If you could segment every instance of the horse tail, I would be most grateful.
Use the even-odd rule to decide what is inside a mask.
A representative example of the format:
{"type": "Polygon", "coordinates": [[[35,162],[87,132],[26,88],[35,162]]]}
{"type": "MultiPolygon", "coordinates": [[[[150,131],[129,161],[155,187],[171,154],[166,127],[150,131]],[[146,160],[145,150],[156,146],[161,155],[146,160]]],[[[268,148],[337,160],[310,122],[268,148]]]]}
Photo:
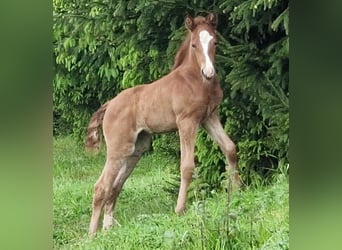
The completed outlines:
{"type": "Polygon", "coordinates": [[[102,125],[105,112],[109,103],[109,101],[108,101],[100,107],[92,116],[89,123],[87,130],[86,143],[85,141],[86,150],[89,152],[98,153],[100,149],[101,142],[100,127],[102,125]]]}

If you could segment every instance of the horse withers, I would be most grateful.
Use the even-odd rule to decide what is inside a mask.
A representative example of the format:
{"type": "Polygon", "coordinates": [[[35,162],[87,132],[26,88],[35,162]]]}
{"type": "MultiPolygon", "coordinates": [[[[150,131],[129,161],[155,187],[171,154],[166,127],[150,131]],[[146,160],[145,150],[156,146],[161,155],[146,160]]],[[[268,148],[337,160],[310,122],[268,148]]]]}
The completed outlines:
{"type": "Polygon", "coordinates": [[[187,190],[190,183],[195,165],[194,158],[195,138],[198,130],[201,125],[219,146],[227,160],[229,176],[234,187],[239,189],[241,182],[238,170],[236,149],[235,145],[225,132],[219,120],[216,110],[223,97],[223,92],[217,79],[214,66],[215,54],[217,15],[212,13],[205,17],[199,16],[194,18],[187,16],[185,22],[188,33],[184,41],[177,52],[171,72],[153,83],[145,84],[124,90],[114,98],[103,105],[93,114],[88,127],[86,145],[89,150],[98,150],[100,142],[100,135],[99,131],[101,124],[106,144],[107,155],[104,168],[94,187],[91,222],[89,228],[89,234],[94,235],[97,230],[102,210],[104,210],[103,229],[108,229],[116,222],[113,215],[115,204],[123,185],[143,153],[149,149],[152,134],[173,131],[178,131],[180,139],[181,157],[180,165],[181,181],[175,212],[179,214],[183,213],[186,206],[187,190]]]}

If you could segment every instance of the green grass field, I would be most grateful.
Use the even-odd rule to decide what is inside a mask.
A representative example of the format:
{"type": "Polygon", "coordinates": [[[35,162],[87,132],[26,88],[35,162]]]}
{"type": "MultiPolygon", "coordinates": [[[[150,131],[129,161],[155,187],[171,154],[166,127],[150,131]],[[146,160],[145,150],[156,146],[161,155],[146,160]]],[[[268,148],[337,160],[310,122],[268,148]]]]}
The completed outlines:
{"type": "Polygon", "coordinates": [[[171,179],[173,170],[178,164],[176,159],[167,159],[159,155],[147,155],[142,158],[126,183],[118,200],[115,212],[116,218],[121,225],[104,232],[100,231],[92,241],[86,236],[91,213],[91,206],[93,185],[101,173],[104,162],[104,153],[95,156],[87,155],[82,147],[78,147],[70,137],[54,139],[54,167],[53,190],[54,215],[53,222],[54,227],[53,238],[55,249],[171,249],[240,249],[289,249],[289,197],[288,176],[280,172],[274,178],[273,185],[263,185],[259,179],[251,186],[241,191],[228,196],[225,192],[212,194],[210,198],[202,199],[202,194],[196,192],[196,188],[192,188],[192,200],[188,201],[186,214],[178,217],[173,211],[176,201],[176,196],[165,191],[165,181],[171,179]]]}

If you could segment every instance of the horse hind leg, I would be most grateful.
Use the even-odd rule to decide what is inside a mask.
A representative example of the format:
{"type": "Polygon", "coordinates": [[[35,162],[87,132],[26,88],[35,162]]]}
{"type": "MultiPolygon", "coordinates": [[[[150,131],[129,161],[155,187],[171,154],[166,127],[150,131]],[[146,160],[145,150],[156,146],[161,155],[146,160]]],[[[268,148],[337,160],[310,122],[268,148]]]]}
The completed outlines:
{"type": "Polygon", "coordinates": [[[122,164],[120,159],[112,159],[107,157],[106,163],[101,175],[94,186],[94,190],[92,206],[92,214],[90,223],[89,228],[89,235],[92,236],[96,233],[98,227],[99,221],[103,207],[111,194],[111,187],[117,176],[120,170],[122,164]]]}
{"type": "Polygon", "coordinates": [[[148,132],[143,131],[138,134],[135,144],[133,153],[125,158],[116,178],[113,184],[110,197],[106,202],[104,206],[103,230],[106,230],[110,228],[115,224],[119,224],[115,219],[113,215],[116,202],[119,195],[125,182],[132,172],[137,163],[145,151],[146,152],[150,147],[152,137],[148,132]]]}
{"type": "Polygon", "coordinates": [[[131,167],[128,163],[128,159],[124,159],[121,167],[116,178],[115,179],[112,185],[110,195],[104,205],[104,209],[103,226],[102,225],[103,230],[106,230],[110,228],[115,224],[119,224],[115,219],[113,215],[113,211],[115,204],[117,198],[125,181],[133,170],[134,166],[131,167]]]}

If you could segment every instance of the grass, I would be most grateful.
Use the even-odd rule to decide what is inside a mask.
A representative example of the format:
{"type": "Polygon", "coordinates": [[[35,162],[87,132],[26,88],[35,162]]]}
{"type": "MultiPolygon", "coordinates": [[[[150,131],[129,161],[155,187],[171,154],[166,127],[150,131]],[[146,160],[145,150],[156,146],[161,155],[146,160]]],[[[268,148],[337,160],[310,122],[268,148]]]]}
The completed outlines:
{"type": "Polygon", "coordinates": [[[178,217],[173,211],[177,198],[165,191],[165,180],[172,178],[172,169],[176,167],[178,163],[175,159],[167,159],[159,155],[147,155],[143,157],[127,181],[120,196],[115,210],[116,218],[121,225],[105,232],[99,232],[92,241],[87,236],[87,231],[90,218],[93,185],[100,174],[104,163],[104,154],[93,156],[87,155],[84,150],[76,145],[70,137],[54,139],[54,177],[53,181],[54,223],[54,229],[53,240],[55,249],[187,249],[289,249],[289,226],[288,179],[286,175],[282,173],[277,174],[272,185],[265,186],[260,181],[240,192],[229,195],[223,192],[213,192],[209,199],[194,189],[192,201],[188,201],[186,214],[178,217]]]}

